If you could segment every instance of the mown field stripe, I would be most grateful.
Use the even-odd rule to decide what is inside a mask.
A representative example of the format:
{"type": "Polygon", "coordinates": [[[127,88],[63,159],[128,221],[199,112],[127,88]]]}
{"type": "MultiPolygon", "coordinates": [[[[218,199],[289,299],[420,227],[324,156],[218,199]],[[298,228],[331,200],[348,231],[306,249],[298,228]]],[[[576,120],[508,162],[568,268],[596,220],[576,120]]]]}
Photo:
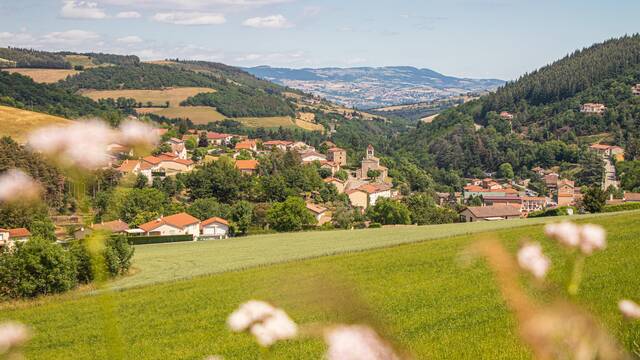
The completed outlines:
{"type": "MultiPolygon", "coordinates": [[[[254,236],[217,241],[137,246],[134,261],[134,274],[114,281],[110,287],[114,289],[129,288],[185,279],[205,275],[244,269],[338,254],[363,251],[405,244],[518,227],[534,225],[562,220],[559,218],[538,218],[495,222],[484,222],[422,226],[406,226],[375,229],[277,234],[254,236]]],[[[573,216],[571,219],[584,219],[602,216],[611,216],[615,214],[573,216]]]]}

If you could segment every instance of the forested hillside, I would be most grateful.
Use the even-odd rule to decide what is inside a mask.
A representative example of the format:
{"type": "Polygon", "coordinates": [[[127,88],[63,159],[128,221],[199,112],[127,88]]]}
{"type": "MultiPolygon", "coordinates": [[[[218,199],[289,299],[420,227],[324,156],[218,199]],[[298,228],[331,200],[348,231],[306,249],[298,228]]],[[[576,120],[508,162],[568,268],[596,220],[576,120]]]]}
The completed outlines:
{"type": "MultiPolygon", "coordinates": [[[[501,163],[510,163],[517,172],[525,176],[531,175],[530,169],[536,166],[559,166],[581,185],[597,183],[602,179],[601,165],[597,155],[587,149],[591,143],[601,141],[625,147],[627,160],[631,160],[640,156],[640,96],[632,94],[632,87],[640,81],[640,35],[634,35],[608,41],[574,53],[501,88],[495,93],[444,112],[431,124],[420,123],[416,130],[408,133],[396,144],[394,152],[415,161],[433,174],[443,172],[466,176],[481,176],[488,172],[495,172],[501,163]],[[608,109],[601,115],[580,113],[581,104],[590,103],[603,103],[608,109]],[[512,121],[499,116],[504,110],[515,116],[512,121]]],[[[444,179],[444,183],[456,187],[455,182],[444,179]]]]}
{"type": "Polygon", "coordinates": [[[72,119],[77,117],[86,116],[98,116],[110,121],[116,121],[120,116],[119,111],[111,107],[105,105],[101,105],[88,98],[77,95],[69,91],[53,85],[41,84],[37,83],[25,76],[0,71],[0,104],[21,108],[33,110],[72,119]]]}
{"type": "MultiPolygon", "coordinates": [[[[68,69],[73,67],[66,61],[63,56],[59,54],[35,50],[29,49],[5,48],[0,48],[0,58],[14,62],[15,62],[15,66],[10,66],[10,67],[33,68],[45,68],[68,69]]],[[[0,67],[3,67],[1,62],[0,67]]]]}
{"type": "Polygon", "coordinates": [[[73,91],[84,89],[111,90],[124,89],[159,89],[171,87],[205,87],[215,89],[215,93],[198,95],[185,101],[182,105],[187,106],[208,106],[215,107],[221,113],[228,117],[256,117],[279,116],[294,116],[295,112],[280,93],[284,88],[259,80],[240,70],[211,63],[197,62],[195,63],[170,63],[165,65],[145,63],[133,66],[114,66],[93,68],[60,82],[57,86],[73,91]]]}

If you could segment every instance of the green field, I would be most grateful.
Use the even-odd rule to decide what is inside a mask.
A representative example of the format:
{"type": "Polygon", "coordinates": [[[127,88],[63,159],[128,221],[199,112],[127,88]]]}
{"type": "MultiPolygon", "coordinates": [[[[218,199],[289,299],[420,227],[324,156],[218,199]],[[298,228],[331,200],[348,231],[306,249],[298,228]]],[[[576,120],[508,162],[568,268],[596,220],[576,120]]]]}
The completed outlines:
{"type": "MultiPolygon", "coordinates": [[[[106,352],[114,346],[107,346],[104,328],[105,320],[116,321],[123,357],[129,359],[203,359],[206,355],[221,354],[226,359],[322,359],[323,345],[315,340],[280,343],[269,354],[262,353],[249,336],[230,334],[223,325],[227,315],[240,303],[252,298],[269,300],[286,309],[297,323],[340,321],[379,322],[387,323],[386,332],[417,358],[526,359],[531,356],[517,338],[513,320],[497,291],[492,275],[482,261],[466,262],[464,253],[479,235],[454,236],[458,229],[451,227],[445,233],[442,228],[423,227],[422,238],[434,240],[382,249],[332,256],[204,276],[193,279],[88,296],[79,293],[4,307],[0,318],[20,320],[34,326],[36,335],[27,349],[27,357],[35,359],[107,359],[116,358],[106,352]],[[438,239],[434,233],[455,237],[438,239]],[[353,302],[352,291],[358,294],[360,300],[353,302]],[[112,314],[103,310],[114,309],[112,314]]],[[[640,324],[623,325],[615,303],[621,298],[629,297],[637,301],[640,294],[638,245],[640,241],[640,212],[580,220],[603,224],[610,233],[608,249],[587,259],[585,278],[577,301],[601,317],[607,327],[630,349],[640,341],[640,324]]],[[[167,259],[173,254],[183,258],[174,265],[197,267],[205,256],[212,262],[226,263],[227,269],[257,265],[225,255],[226,248],[206,248],[219,255],[214,256],[203,248],[191,254],[191,263],[180,250],[182,245],[139,247],[136,262],[142,274],[152,261],[153,253],[167,259]]],[[[560,284],[567,275],[568,263],[565,254],[543,237],[540,224],[500,230],[494,234],[513,252],[522,238],[539,239],[554,262],[549,279],[560,284]]],[[[351,238],[340,232],[320,233],[332,248],[338,242],[356,242],[360,251],[368,246],[367,239],[377,247],[402,243],[402,232],[410,242],[420,240],[419,231],[413,228],[370,230],[359,237],[351,238]]],[[[313,247],[309,238],[317,233],[280,235],[281,247],[273,252],[283,251],[286,245],[299,249],[313,247]]],[[[265,248],[245,248],[247,258],[260,259],[266,256],[265,248]]],[[[536,291],[546,300],[553,287],[536,291]]],[[[512,226],[516,223],[504,222],[502,226],[512,226]]],[[[258,241],[269,237],[252,237],[258,241]]],[[[183,244],[197,247],[201,244],[183,244]]]]}

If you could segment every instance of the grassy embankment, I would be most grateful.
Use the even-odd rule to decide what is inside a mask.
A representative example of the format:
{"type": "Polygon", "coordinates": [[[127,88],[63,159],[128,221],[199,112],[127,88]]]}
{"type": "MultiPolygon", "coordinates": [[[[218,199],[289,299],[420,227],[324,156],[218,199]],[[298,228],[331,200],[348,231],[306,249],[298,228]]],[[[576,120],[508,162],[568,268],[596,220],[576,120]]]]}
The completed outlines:
{"type": "MultiPolygon", "coordinates": [[[[142,273],[152,270],[153,257],[181,259],[172,264],[160,261],[154,271],[181,272],[186,267],[197,268],[208,262],[210,270],[218,265],[230,269],[258,265],[263,260],[290,247],[300,252],[323,245],[338,252],[446,236],[454,237],[363,252],[339,255],[219,274],[93,296],[62,296],[3,308],[0,318],[24,321],[34,327],[36,335],[28,348],[27,357],[41,359],[88,359],[109,358],[103,330],[105,305],[113,305],[125,357],[131,359],[201,359],[210,354],[221,354],[226,359],[320,359],[323,351],[323,343],[311,340],[278,344],[265,356],[249,336],[231,334],[225,329],[224,319],[239,303],[253,298],[270,300],[286,309],[297,322],[302,323],[371,319],[356,316],[364,309],[349,307],[349,292],[355,291],[374,317],[387,325],[386,331],[417,358],[461,358],[525,359],[531,356],[517,338],[514,322],[498,292],[491,273],[482,261],[465,262],[465,251],[478,238],[478,234],[455,236],[465,231],[456,228],[424,227],[422,233],[419,228],[385,229],[346,233],[335,232],[278,235],[234,240],[212,243],[139,247],[136,262],[142,273]],[[237,242],[239,248],[233,251],[227,247],[237,242]],[[188,256],[185,249],[190,245],[194,250],[188,256]],[[271,249],[278,240],[283,245],[271,249]],[[109,296],[113,302],[105,301],[104,296],[109,296]]],[[[601,317],[607,327],[630,349],[640,335],[640,325],[626,326],[621,320],[615,302],[624,297],[639,298],[638,270],[640,263],[637,249],[640,237],[640,212],[579,220],[603,224],[610,234],[608,249],[587,259],[585,278],[577,301],[601,317]]],[[[568,275],[569,261],[563,251],[544,238],[541,225],[517,227],[516,222],[503,222],[495,235],[513,252],[523,238],[539,239],[554,262],[549,276],[552,282],[563,283],[568,275]]],[[[473,231],[491,230],[494,224],[485,225],[473,231]]]]}
{"type": "Polygon", "coordinates": [[[63,118],[41,113],[24,110],[0,105],[0,137],[5,136],[9,136],[19,142],[23,142],[27,140],[28,134],[37,129],[44,126],[55,125],[59,125],[63,126],[72,124],[73,121],[63,118]]]}

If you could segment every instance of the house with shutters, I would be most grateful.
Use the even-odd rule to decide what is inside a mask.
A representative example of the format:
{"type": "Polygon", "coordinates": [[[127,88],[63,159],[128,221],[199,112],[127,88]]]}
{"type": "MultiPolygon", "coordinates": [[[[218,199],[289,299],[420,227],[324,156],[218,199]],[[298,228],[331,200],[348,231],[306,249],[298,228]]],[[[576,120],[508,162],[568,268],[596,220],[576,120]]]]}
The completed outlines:
{"type": "Polygon", "coordinates": [[[225,239],[229,237],[229,227],[230,225],[228,221],[222,218],[218,217],[212,217],[212,218],[205,220],[200,223],[200,233],[199,238],[200,240],[215,239],[225,239]]]}
{"type": "Polygon", "coordinates": [[[195,241],[200,235],[200,220],[186,213],[180,213],[168,216],[162,216],[157,219],[141,225],[138,228],[142,230],[144,235],[149,236],[161,236],[184,235],[192,235],[195,241]]]}
{"type": "Polygon", "coordinates": [[[347,154],[346,150],[336,147],[334,147],[327,150],[327,160],[328,160],[337,164],[340,166],[344,166],[347,165],[347,154]]]}

